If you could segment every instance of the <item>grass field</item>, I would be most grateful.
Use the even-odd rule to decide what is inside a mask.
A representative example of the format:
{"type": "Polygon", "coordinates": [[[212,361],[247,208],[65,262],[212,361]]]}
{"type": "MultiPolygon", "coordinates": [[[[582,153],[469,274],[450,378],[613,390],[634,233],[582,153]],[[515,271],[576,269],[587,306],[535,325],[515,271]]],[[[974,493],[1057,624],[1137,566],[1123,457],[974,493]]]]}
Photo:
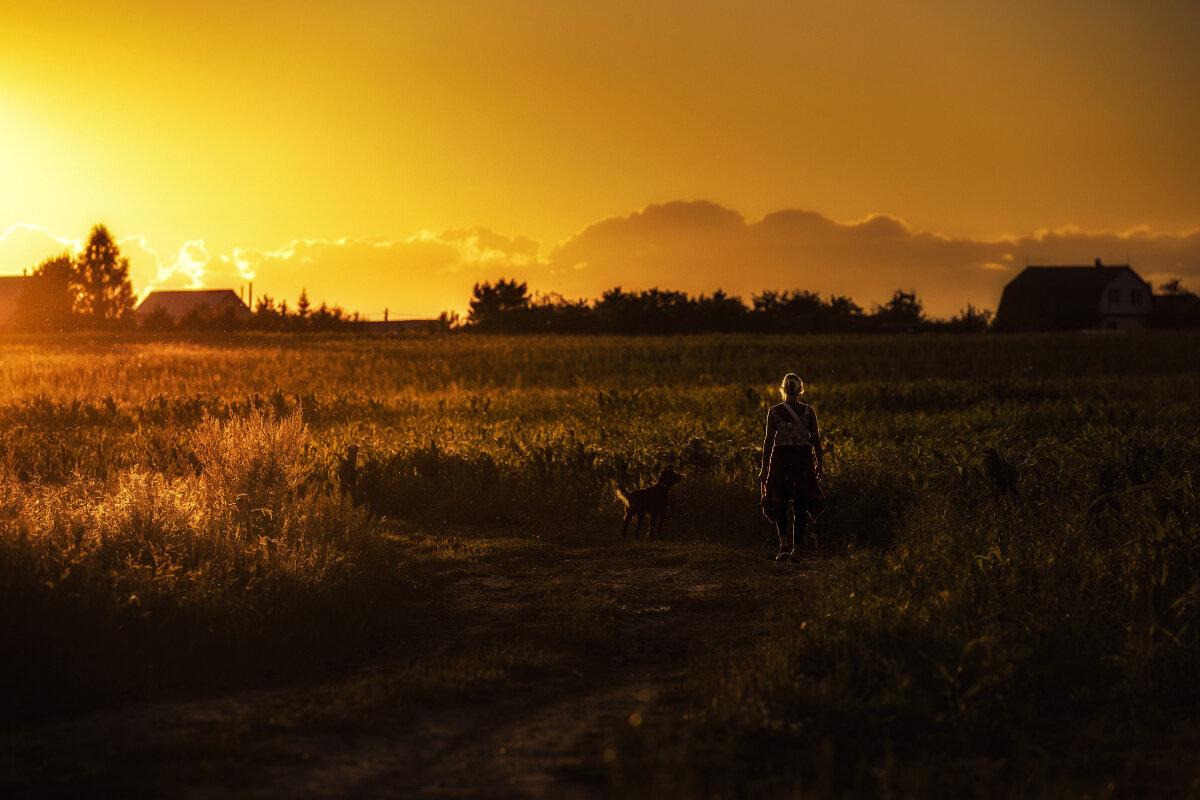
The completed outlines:
{"type": "MultiPolygon", "coordinates": [[[[567,705],[597,714],[547,791],[640,796],[1125,796],[1200,793],[1200,773],[1189,755],[1200,742],[1200,550],[1195,476],[1200,465],[1200,335],[1141,335],[571,338],[464,336],[388,339],[261,336],[168,343],[135,339],[5,340],[0,347],[0,637],[8,646],[0,670],[10,740],[27,748],[0,779],[33,794],[72,786],[169,789],[181,774],[212,785],[214,765],[236,762],[234,788],[269,795],[280,755],[261,742],[319,731],[391,741],[429,740],[429,719],[476,733],[480,719],[505,718],[502,748],[542,750],[525,715],[534,709],[569,732],[567,705]],[[786,371],[801,373],[825,434],[828,510],[799,569],[769,564],[775,537],[759,512],[756,481],[765,411],[786,371]],[[139,772],[119,757],[55,781],[37,731],[87,712],[112,717],[135,703],[195,701],[267,688],[276,693],[224,713],[222,733],[160,753],[158,772],[139,772]],[[621,544],[613,483],[646,484],[666,464],[682,471],[665,543],[621,544]],[[338,482],[338,460],[350,443],[360,446],[357,483],[347,497],[338,482]]],[[[417,763],[372,761],[408,776],[410,790],[435,772],[439,754],[417,763]]]]}

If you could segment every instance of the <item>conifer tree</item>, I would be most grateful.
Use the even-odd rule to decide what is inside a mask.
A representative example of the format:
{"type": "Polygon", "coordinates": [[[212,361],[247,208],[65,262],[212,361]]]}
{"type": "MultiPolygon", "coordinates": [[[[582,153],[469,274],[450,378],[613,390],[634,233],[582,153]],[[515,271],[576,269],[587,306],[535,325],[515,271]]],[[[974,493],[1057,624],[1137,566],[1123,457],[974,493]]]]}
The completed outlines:
{"type": "Polygon", "coordinates": [[[132,318],[134,303],[133,289],[129,276],[129,260],[121,256],[119,249],[111,234],[103,223],[93,227],[86,245],[75,261],[75,281],[78,288],[76,299],[76,311],[92,325],[107,326],[127,321],[132,318]]]}

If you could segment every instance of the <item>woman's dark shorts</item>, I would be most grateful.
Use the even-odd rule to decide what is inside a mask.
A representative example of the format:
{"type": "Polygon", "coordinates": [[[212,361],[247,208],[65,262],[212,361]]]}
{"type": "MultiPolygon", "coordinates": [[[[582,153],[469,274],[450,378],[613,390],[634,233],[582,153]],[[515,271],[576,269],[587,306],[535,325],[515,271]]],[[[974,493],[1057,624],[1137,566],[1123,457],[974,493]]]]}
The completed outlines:
{"type": "Polygon", "coordinates": [[[778,515],[785,509],[787,500],[794,500],[797,515],[802,511],[814,522],[828,506],[816,476],[814,453],[811,447],[776,446],[772,452],[767,479],[763,486],[762,505],[764,516],[775,525],[779,522],[778,515]]]}

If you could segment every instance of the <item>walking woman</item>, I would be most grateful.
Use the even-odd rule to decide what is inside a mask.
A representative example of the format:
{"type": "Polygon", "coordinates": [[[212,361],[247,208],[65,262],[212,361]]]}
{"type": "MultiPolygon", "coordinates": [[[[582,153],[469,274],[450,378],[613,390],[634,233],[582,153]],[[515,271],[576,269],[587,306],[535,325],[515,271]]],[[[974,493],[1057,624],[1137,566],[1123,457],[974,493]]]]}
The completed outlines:
{"type": "Polygon", "coordinates": [[[775,525],[781,547],[775,561],[786,562],[793,558],[797,545],[802,541],[809,521],[815,521],[825,509],[827,504],[819,483],[822,474],[823,454],[815,410],[798,399],[804,392],[803,381],[794,373],[787,373],[779,387],[784,401],[768,410],[761,469],[759,477],[762,491],[762,505],[764,516],[775,525]],[[793,508],[792,536],[788,537],[789,501],[793,508]]]}

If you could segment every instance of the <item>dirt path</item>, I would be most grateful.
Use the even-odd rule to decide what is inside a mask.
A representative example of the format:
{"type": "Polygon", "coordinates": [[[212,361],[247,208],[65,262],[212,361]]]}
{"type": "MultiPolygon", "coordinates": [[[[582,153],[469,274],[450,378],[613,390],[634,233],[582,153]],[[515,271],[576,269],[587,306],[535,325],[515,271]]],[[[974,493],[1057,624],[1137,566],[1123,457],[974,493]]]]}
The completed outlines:
{"type": "Polygon", "coordinates": [[[584,798],[609,796],[605,764],[614,754],[609,739],[624,726],[635,725],[663,698],[687,691],[696,663],[715,649],[750,641],[774,622],[763,598],[776,591],[804,591],[823,570],[818,558],[787,567],[728,551],[707,560],[666,547],[552,549],[535,570],[484,560],[448,574],[439,613],[446,619],[445,631],[415,651],[397,647],[325,686],[249,692],[197,702],[143,705],[46,723],[0,736],[0,787],[29,796],[91,796],[114,793],[130,796],[285,798],[290,797],[527,797],[584,798]],[[572,642],[561,671],[542,665],[524,678],[515,665],[494,687],[435,704],[404,696],[396,703],[377,701],[421,665],[476,654],[543,653],[565,637],[572,642]],[[278,709],[358,703],[352,714],[300,714],[285,724],[278,722],[278,709]]]}

